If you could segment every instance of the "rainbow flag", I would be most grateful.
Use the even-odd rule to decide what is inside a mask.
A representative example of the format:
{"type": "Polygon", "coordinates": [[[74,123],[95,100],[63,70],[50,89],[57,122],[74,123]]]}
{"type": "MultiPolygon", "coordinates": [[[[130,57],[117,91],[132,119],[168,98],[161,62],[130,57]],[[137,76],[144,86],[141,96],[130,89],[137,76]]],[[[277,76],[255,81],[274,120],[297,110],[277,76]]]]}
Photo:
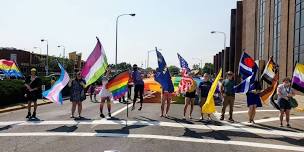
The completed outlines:
{"type": "Polygon", "coordinates": [[[128,89],[127,85],[130,78],[129,70],[121,73],[109,80],[109,81],[106,86],[107,89],[112,93],[113,97],[115,100],[120,98],[120,97],[124,96],[128,89]]]}
{"type": "Polygon", "coordinates": [[[13,76],[19,78],[24,76],[22,74],[16,65],[14,61],[2,59],[0,61],[0,71],[2,71],[5,76],[9,77],[13,76]]]}
{"type": "Polygon", "coordinates": [[[58,65],[60,67],[61,71],[60,77],[59,78],[49,90],[43,92],[42,95],[46,98],[53,102],[57,103],[58,104],[63,104],[63,101],[61,91],[69,82],[70,78],[68,74],[61,65],[59,62],[58,65]]]}
{"type": "Polygon", "coordinates": [[[304,64],[296,64],[296,66],[294,70],[292,81],[292,88],[293,88],[303,93],[304,93],[304,64]]]}
{"type": "Polygon", "coordinates": [[[81,73],[82,77],[85,79],[86,83],[86,87],[98,80],[105,72],[108,65],[107,59],[105,54],[104,49],[98,38],[96,36],[97,40],[97,43],[93,51],[87,59],[81,73]]]}

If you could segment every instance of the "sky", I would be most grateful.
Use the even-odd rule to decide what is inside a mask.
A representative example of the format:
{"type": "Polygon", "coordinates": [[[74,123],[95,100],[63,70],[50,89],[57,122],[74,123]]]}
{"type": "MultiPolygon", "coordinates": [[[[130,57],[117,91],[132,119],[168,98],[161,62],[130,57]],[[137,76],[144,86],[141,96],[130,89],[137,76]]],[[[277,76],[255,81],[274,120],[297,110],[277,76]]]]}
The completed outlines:
{"type": "MultiPolygon", "coordinates": [[[[145,67],[149,50],[155,50],[156,46],[163,55],[168,65],[173,65],[180,66],[176,53],[180,54],[192,65],[200,62],[198,58],[203,59],[203,64],[207,62],[213,62],[213,55],[224,47],[224,40],[223,35],[209,33],[213,30],[226,32],[227,36],[226,44],[229,46],[230,18],[230,10],[236,7],[236,0],[0,0],[0,47],[12,47],[29,51],[39,53],[40,49],[34,49],[34,47],[40,47],[44,55],[46,52],[46,43],[42,43],[40,39],[47,39],[49,43],[49,55],[62,56],[62,48],[57,48],[58,44],[66,47],[66,57],[68,52],[76,51],[83,54],[83,60],[86,60],[96,44],[96,36],[98,36],[105,50],[109,63],[115,63],[115,27],[116,17],[121,14],[135,13],[136,17],[128,16],[123,16],[119,18],[118,31],[118,62],[125,62],[145,67]]],[[[151,52],[149,66],[155,68],[157,65],[156,52],[151,52]]]]}

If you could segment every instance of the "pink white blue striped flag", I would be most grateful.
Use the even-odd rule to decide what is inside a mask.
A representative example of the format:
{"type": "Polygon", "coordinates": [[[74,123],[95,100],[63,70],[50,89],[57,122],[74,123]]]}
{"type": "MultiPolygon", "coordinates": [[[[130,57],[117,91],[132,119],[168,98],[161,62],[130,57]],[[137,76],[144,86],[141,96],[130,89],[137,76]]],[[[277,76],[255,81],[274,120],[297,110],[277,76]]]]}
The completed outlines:
{"type": "Polygon", "coordinates": [[[85,79],[86,83],[86,87],[98,80],[105,72],[108,65],[107,60],[103,47],[100,42],[98,38],[96,36],[97,40],[97,43],[93,51],[87,59],[85,64],[82,70],[81,76],[85,79]]]}
{"type": "Polygon", "coordinates": [[[60,104],[63,104],[63,101],[61,91],[69,82],[70,78],[68,74],[61,65],[59,62],[58,65],[60,67],[61,71],[60,77],[59,78],[49,90],[43,92],[42,95],[46,98],[53,102],[60,104]]]}

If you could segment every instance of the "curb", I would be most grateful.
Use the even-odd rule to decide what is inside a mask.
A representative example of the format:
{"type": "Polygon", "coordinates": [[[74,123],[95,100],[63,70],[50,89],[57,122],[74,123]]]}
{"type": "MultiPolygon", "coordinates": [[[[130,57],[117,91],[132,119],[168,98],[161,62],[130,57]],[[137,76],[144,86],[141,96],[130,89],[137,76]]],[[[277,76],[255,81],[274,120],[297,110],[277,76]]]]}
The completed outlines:
{"type": "MultiPolygon", "coordinates": [[[[27,104],[19,104],[21,105],[11,106],[13,107],[8,107],[1,109],[0,108],[0,113],[3,113],[10,112],[23,109],[27,108],[27,104]]],[[[37,106],[45,105],[47,104],[54,103],[52,102],[47,100],[43,100],[39,103],[37,103],[37,106]]]]}

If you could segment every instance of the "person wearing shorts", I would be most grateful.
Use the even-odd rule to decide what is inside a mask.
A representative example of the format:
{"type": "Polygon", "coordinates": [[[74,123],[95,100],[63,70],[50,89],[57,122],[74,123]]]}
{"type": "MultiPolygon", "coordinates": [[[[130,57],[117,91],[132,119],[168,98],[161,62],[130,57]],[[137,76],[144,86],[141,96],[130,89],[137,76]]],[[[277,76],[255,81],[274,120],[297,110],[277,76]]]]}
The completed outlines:
{"type": "Polygon", "coordinates": [[[283,84],[280,84],[277,89],[278,98],[280,110],[280,126],[283,127],[283,121],[284,115],[285,113],[286,117],[287,127],[290,127],[290,122],[289,124],[290,117],[291,103],[290,105],[289,99],[295,95],[294,91],[291,87],[291,82],[290,78],[287,78],[283,79],[283,84]]]}
{"type": "Polygon", "coordinates": [[[193,83],[190,89],[186,92],[185,97],[185,103],[184,110],[183,119],[187,119],[186,118],[187,109],[189,105],[191,106],[190,109],[189,119],[192,119],[192,115],[194,104],[195,99],[196,95],[196,89],[197,85],[195,81],[193,81],[193,83]]]}
{"type": "Polygon", "coordinates": [[[41,91],[41,86],[42,82],[40,78],[36,76],[36,74],[37,70],[34,68],[31,69],[31,74],[30,76],[26,78],[25,83],[26,91],[25,98],[27,99],[28,103],[28,113],[26,117],[27,119],[36,118],[37,102],[38,97],[42,95],[41,94],[40,89],[41,91]],[[32,116],[31,113],[31,104],[34,103],[34,110],[32,116]]]}
{"type": "MultiPolygon", "coordinates": [[[[203,120],[203,117],[202,108],[205,103],[210,89],[212,84],[209,78],[209,74],[205,73],[203,76],[203,80],[204,81],[200,82],[199,87],[199,89],[201,96],[200,109],[201,107],[200,111],[201,109],[201,120],[203,120]]],[[[208,114],[208,119],[212,119],[210,117],[210,114],[208,114]]]]}

